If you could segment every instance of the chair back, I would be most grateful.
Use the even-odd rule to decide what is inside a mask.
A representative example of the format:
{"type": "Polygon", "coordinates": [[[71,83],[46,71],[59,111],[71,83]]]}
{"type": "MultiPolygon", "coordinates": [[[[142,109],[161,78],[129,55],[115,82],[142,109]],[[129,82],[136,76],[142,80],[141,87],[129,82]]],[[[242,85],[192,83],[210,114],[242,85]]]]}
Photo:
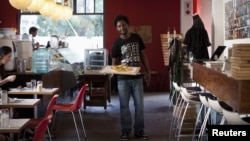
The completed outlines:
{"type": "Polygon", "coordinates": [[[37,127],[36,127],[33,138],[32,137],[32,141],[44,141],[45,139],[45,133],[49,122],[50,118],[43,118],[45,119],[41,120],[37,127]]]}
{"type": "Polygon", "coordinates": [[[223,109],[222,112],[225,118],[229,124],[234,125],[250,125],[250,123],[246,121],[245,121],[240,117],[239,113],[233,111],[229,111],[225,109],[223,109]]]}
{"type": "Polygon", "coordinates": [[[176,91],[180,91],[181,90],[180,86],[178,86],[177,82],[174,82],[172,83],[174,88],[175,88],[176,91]]]}
{"type": "Polygon", "coordinates": [[[83,102],[83,98],[86,92],[86,90],[88,86],[88,84],[84,84],[81,88],[77,95],[77,96],[74,102],[74,105],[72,106],[73,110],[76,110],[82,107],[83,102]]]}
{"type": "Polygon", "coordinates": [[[59,95],[57,94],[55,94],[51,99],[47,107],[46,114],[45,112],[44,118],[46,118],[51,117],[52,119],[53,112],[53,108],[56,103],[56,101],[59,95]]]}

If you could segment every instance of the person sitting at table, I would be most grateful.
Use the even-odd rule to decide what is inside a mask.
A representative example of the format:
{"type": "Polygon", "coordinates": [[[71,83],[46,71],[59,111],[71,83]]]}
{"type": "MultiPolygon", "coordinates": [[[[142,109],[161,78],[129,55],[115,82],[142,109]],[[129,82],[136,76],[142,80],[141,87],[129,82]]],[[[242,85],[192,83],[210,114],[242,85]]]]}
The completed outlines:
{"type": "Polygon", "coordinates": [[[11,75],[7,77],[4,79],[2,79],[4,71],[4,65],[8,63],[10,60],[12,55],[12,51],[11,47],[6,46],[2,46],[1,48],[0,46],[0,74],[1,72],[0,81],[0,86],[4,85],[5,83],[12,82],[16,79],[16,75],[11,75]]]}

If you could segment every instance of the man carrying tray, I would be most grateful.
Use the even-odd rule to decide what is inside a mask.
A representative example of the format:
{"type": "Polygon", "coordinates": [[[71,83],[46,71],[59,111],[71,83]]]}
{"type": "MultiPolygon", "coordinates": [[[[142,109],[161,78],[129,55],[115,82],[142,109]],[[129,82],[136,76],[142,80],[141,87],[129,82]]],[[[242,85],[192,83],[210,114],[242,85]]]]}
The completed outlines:
{"type": "MultiPolygon", "coordinates": [[[[144,118],[143,87],[143,82],[142,75],[132,75],[121,74],[117,75],[118,85],[118,91],[120,103],[120,113],[121,127],[122,127],[121,131],[122,133],[121,140],[128,140],[129,136],[132,131],[132,121],[130,112],[129,105],[130,96],[132,96],[134,101],[135,109],[135,119],[133,127],[134,133],[135,138],[147,140],[148,136],[144,132],[144,118]]],[[[123,15],[117,15],[114,20],[114,25],[116,29],[120,35],[113,44],[112,49],[112,66],[119,65],[123,65],[131,67],[139,67],[141,61],[145,67],[147,73],[145,76],[146,83],[149,85],[151,80],[150,71],[146,55],[144,52],[145,46],[141,38],[138,34],[128,32],[129,22],[128,17],[123,15]]]]}

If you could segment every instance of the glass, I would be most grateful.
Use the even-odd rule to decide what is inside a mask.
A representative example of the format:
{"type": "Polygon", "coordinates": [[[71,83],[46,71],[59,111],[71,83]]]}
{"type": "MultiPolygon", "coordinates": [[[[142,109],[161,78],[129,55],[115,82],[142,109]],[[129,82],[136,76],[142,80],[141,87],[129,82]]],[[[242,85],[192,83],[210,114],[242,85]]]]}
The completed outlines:
{"type": "Polygon", "coordinates": [[[2,109],[1,112],[1,127],[5,127],[3,128],[9,127],[9,110],[7,109],[2,109]]]}
{"type": "Polygon", "coordinates": [[[34,90],[36,90],[36,81],[37,80],[33,79],[31,81],[31,88],[34,90]]]}
{"type": "Polygon", "coordinates": [[[1,97],[2,104],[8,104],[8,94],[6,90],[2,90],[1,97]]]}

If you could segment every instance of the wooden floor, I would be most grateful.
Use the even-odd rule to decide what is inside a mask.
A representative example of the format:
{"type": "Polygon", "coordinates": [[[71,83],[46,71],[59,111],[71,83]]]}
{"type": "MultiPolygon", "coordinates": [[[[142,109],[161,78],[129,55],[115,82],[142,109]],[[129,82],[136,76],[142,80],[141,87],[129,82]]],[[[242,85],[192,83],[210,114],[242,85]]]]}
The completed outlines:
{"type": "MultiPolygon", "coordinates": [[[[87,107],[86,110],[82,110],[85,127],[87,134],[87,141],[116,141],[120,140],[121,130],[120,132],[119,101],[117,95],[111,95],[111,101],[108,105],[106,110],[102,107],[87,107]]],[[[145,111],[145,133],[149,135],[149,140],[156,141],[169,141],[168,135],[169,131],[172,114],[168,107],[169,105],[169,97],[168,93],[158,93],[151,92],[149,93],[145,93],[144,99],[145,111]]],[[[71,113],[63,113],[59,126],[57,127],[56,136],[52,141],[78,141],[71,113]]],[[[79,117],[75,112],[77,119],[78,126],[80,133],[81,140],[84,141],[83,133],[81,129],[79,117]]],[[[134,110],[133,105],[133,101],[131,98],[130,105],[133,116],[134,110]]],[[[67,97],[60,97],[59,100],[63,101],[70,99],[67,97]]],[[[133,134],[129,140],[134,141],[138,140],[133,137],[133,134]]],[[[185,141],[189,140],[183,138],[185,141]]],[[[60,116],[56,116],[57,119],[60,116]]]]}

